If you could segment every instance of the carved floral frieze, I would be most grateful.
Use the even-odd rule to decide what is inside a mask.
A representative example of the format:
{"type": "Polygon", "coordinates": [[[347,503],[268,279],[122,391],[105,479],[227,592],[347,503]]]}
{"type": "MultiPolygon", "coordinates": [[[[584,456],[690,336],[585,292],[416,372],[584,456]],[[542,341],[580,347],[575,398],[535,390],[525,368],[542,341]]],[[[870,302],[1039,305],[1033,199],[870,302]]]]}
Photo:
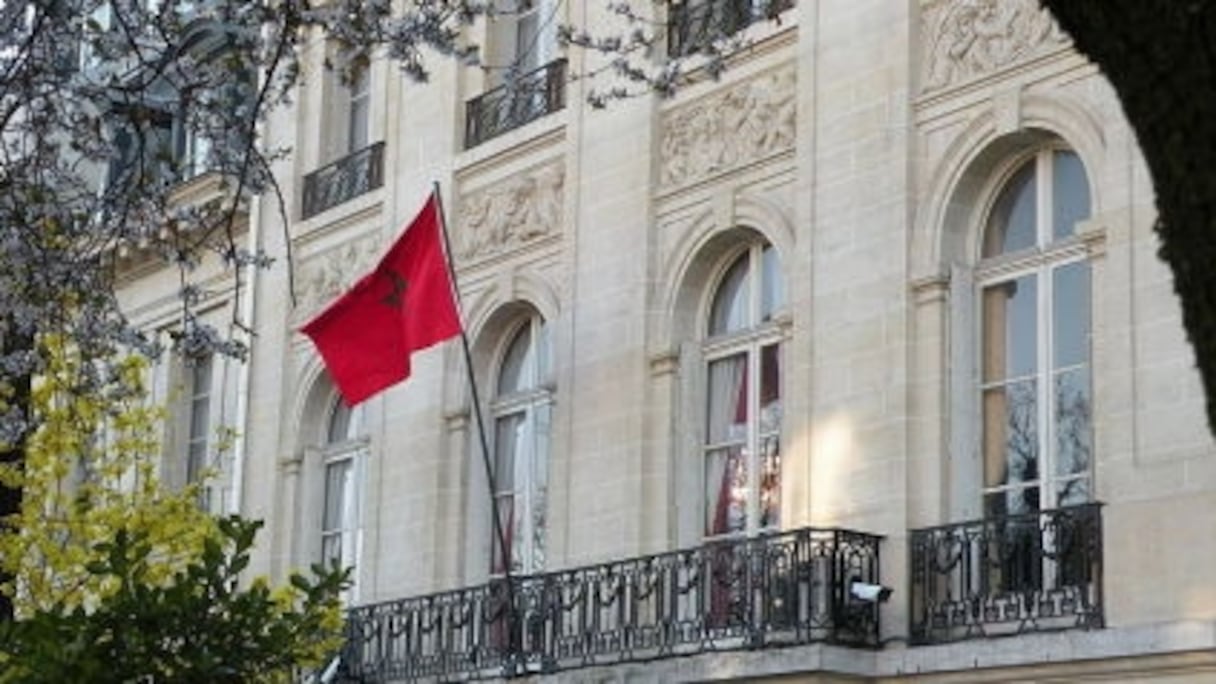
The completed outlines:
{"type": "Polygon", "coordinates": [[[924,48],[922,70],[922,92],[932,92],[1008,66],[1032,56],[1067,44],[1068,40],[1047,11],[1040,7],[1038,0],[934,0],[922,6],[921,27],[924,48]]]}
{"type": "Polygon", "coordinates": [[[331,301],[351,286],[355,280],[372,269],[381,249],[381,245],[378,233],[371,233],[303,259],[296,270],[295,285],[297,300],[297,313],[313,312],[331,301]]]}
{"type": "Polygon", "coordinates": [[[729,88],[667,113],[662,120],[660,162],[660,186],[665,189],[682,186],[747,163],[759,160],[793,148],[796,131],[796,88],[794,67],[790,65],[729,88]]]}
{"type": "Polygon", "coordinates": [[[456,254],[462,261],[474,261],[515,249],[540,238],[558,233],[563,216],[564,180],[564,164],[557,161],[517,174],[497,183],[462,195],[459,202],[458,229],[456,233],[456,254]]]}

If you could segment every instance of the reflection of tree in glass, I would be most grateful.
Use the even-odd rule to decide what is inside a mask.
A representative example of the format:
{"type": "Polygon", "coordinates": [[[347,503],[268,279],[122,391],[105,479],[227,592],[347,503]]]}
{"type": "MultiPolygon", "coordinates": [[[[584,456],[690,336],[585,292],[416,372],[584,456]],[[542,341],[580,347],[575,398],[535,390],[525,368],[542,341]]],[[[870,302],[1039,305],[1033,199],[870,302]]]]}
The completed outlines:
{"type": "MultiPolygon", "coordinates": [[[[1006,465],[1008,469],[1006,483],[1030,483],[1039,480],[1036,395],[1034,382],[1013,383],[1006,387],[1007,408],[1006,465]]],[[[1038,506],[1038,496],[1033,487],[1007,492],[1008,513],[1015,514],[1036,510],[1038,506]]]]}
{"type": "Polygon", "coordinates": [[[534,569],[539,570],[545,567],[546,550],[545,545],[546,514],[545,513],[546,507],[547,487],[538,486],[535,495],[535,500],[531,510],[532,518],[533,553],[534,569]]]}
{"type": "MultiPolygon", "coordinates": [[[[1057,460],[1056,473],[1061,476],[1082,475],[1087,472],[1091,462],[1092,450],[1091,425],[1091,406],[1086,375],[1076,373],[1066,373],[1057,377],[1055,383],[1057,460]]],[[[1058,495],[1058,502],[1063,505],[1082,502],[1088,499],[1088,479],[1082,476],[1062,483],[1058,495]]]]}
{"type": "Polygon", "coordinates": [[[773,436],[765,439],[762,448],[762,456],[760,490],[761,499],[760,504],[760,527],[770,527],[778,524],[780,503],[780,450],[779,437],[773,436]]]}

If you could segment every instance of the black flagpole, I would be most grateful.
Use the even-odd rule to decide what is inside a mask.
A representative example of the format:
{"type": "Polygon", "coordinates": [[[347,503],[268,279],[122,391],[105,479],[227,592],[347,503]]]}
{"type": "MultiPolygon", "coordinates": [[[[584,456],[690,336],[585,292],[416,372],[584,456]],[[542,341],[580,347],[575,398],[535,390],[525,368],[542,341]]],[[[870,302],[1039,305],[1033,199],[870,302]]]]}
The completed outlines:
{"type": "MultiPolygon", "coordinates": [[[[495,498],[497,491],[496,480],[490,456],[486,430],[474,370],[469,339],[463,321],[463,309],[456,281],[455,271],[446,223],[446,218],[438,180],[433,182],[433,194],[438,210],[440,227],[451,287],[462,322],[460,332],[474,415],[477,426],[482,456],[489,492],[492,523],[503,561],[503,571],[507,594],[506,598],[508,610],[508,627],[512,656],[516,651],[516,630],[514,624],[514,583],[511,576],[512,559],[500,513],[495,498]]],[[[514,671],[514,662],[509,664],[514,671]]]]}

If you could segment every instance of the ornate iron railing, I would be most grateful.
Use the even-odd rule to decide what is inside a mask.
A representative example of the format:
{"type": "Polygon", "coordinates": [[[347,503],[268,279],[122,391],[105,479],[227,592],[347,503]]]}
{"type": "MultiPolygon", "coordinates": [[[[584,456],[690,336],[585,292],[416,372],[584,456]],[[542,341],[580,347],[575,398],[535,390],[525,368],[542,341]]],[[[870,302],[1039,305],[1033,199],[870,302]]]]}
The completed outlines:
{"type": "Polygon", "coordinates": [[[383,185],[383,164],[384,142],[377,142],[314,171],[304,177],[302,215],[305,219],[373,190],[383,185]]]}
{"type": "Polygon", "coordinates": [[[795,0],[686,0],[672,3],[669,9],[667,46],[669,56],[676,57],[695,53],[716,41],[734,34],[752,24],[762,20],[775,17],[781,12],[793,6],[795,0]]]}
{"type": "Polygon", "coordinates": [[[557,59],[532,71],[510,79],[505,83],[466,102],[465,148],[469,149],[487,140],[565,107],[566,59],[557,59]]]}
{"type": "Polygon", "coordinates": [[[350,610],[340,670],[347,681],[373,682],[428,679],[444,680],[525,675],[596,665],[644,661],[716,650],[753,649],[819,642],[865,647],[878,647],[878,606],[850,597],[850,581],[879,582],[879,537],[847,530],[809,528],[755,539],[715,542],[700,547],[586,567],[496,581],[476,587],[360,607],[350,610]]]}
{"type": "Polygon", "coordinates": [[[1102,581],[1102,527],[1100,503],[1092,503],[1029,514],[968,522],[912,531],[910,535],[911,587],[911,642],[921,644],[947,642],[963,639],[1072,628],[1101,628],[1104,624],[1102,581]]]}

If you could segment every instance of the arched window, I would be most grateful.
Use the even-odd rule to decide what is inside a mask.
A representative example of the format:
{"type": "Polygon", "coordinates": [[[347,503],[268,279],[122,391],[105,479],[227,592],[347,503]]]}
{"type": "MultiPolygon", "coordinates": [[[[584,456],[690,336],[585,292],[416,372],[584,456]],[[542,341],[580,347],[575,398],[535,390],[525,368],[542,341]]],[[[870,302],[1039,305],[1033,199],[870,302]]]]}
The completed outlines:
{"type": "Polygon", "coordinates": [[[324,489],[321,520],[321,562],[327,566],[336,562],[340,567],[352,567],[358,565],[360,545],[361,472],[367,449],[362,409],[348,407],[339,397],[334,403],[327,419],[323,457],[324,489]]]}
{"type": "Polygon", "coordinates": [[[754,533],[779,527],[782,411],[781,333],[773,318],[785,303],[778,257],[770,244],[756,240],[730,262],[719,278],[710,301],[703,350],[707,366],[706,426],[703,452],[704,536],[708,538],[754,533]]]}
{"type": "Polygon", "coordinates": [[[550,428],[553,402],[551,353],[548,326],[540,316],[534,314],[513,329],[499,365],[491,410],[493,415],[494,501],[510,553],[510,566],[504,563],[497,533],[491,526],[491,573],[497,575],[509,568],[512,573],[532,573],[543,569],[545,564],[549,445],[550,428]]]}
{"type": "Polygon", "coordinates": [[[1077,223],[1090,215],[1090,193],[1085,171],[1077,154],[1065,149],[1043,148],[1017,167],[1002,187],[986,221],[977,276],[981,306],[980,383],[983,511],[990,519],[1086,502],[1092,496],[1092,407],[1090,347],[1090,267],[1080,240],[1076,239],[1077,223]]]}

